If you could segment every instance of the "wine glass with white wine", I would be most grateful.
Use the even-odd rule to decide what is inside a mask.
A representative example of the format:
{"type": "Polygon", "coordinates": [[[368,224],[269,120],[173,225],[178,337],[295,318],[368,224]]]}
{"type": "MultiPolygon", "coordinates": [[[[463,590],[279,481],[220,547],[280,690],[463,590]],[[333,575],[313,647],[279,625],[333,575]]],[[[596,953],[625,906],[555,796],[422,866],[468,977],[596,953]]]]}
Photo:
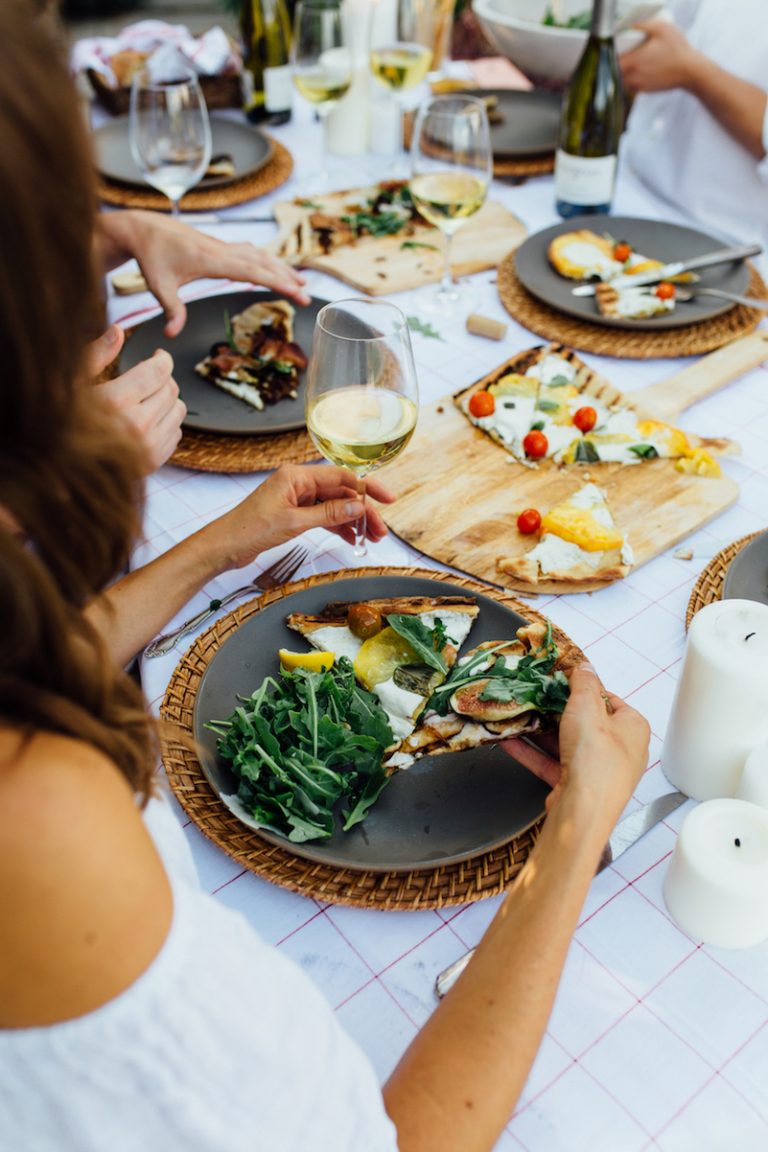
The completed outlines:
{"type": "Polygon", "coordinates": [[[365,477],[397,456],[409,442],[416,425],[418,409],[417,379],[407,319],[398,307],[383,300],[349,299],[327,304],[317,316],[307,382],[305,406],[308,432],[322,455],[331,462],[349,469],[357,478],[363,513],[355,525],[354,551],[357,556],[366,556],[365,477]]]}
{"type": "Polygon", "coordinates": [[[436,295],[437,304],[444,310],[462,298],[461,289],[453,281],[451,271],[451,240],[456,231],[483,206],[492,174],[492,153],[486,108],[480,101],[461,95],[448,95],[429,100],[419,108],[415,122],[411,149],[412,161],[411,195],[420,214],[443,232],[445,261],[443,278],[436,295]]]}
{"type": "Polygon", "coordinates": [[[211,154],[211,133],[206,104],[197,76],[192,70],[180,67],[156,77],[147,67],[138,72],[132,83],[129,124],[129,138],[132,155],[146,182],[160,191],[170,200],[172,216],[179,215],[179,201],[188,190],[199,182],[209,165],[211,154]]]}
{"type": "MultiPolygon", "coordinates": [[[[292,80],[298,92],[316,108],[322,122],[349,89],[352,82],[352,55],[345,41],[344,28],[339,4],[333,0],[298,0],[294,15],[294,31],[291,52],[292,80]]],[[[329,174],[324,171],[314,174],[312,184],[319,187],[329,179],[329,174]]]]}

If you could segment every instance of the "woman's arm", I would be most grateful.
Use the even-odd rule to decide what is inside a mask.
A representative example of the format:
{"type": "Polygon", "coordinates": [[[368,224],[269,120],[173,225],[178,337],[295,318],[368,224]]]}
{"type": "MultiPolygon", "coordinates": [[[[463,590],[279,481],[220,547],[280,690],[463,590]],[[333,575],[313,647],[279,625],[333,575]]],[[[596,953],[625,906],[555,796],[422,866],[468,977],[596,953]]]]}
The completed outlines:
{"type": "Polygon", "coordinates": [[[560,746],[562,773],[540,838],[464,974],[415,1039],[385,1087],[385,1104],[397,1128],[399,1152],[489,1152],[507,1123],[527,1077],[549,1017],[563,964],[585,897],[607,839],[647,762],[648,726],[639,714],[614,696],[604,693],[592,668],[583,665],[571,675],[571,697],[561,725],[560,746]]]}
{"type": "Polygon", "coordinates": [[[764,125],[768,95],[765,90],[738,77],[722,68],[707,56],[693,48],[679,28],[666,21],[656,21],[636,26],[648,36],[640,46],[619,57],[625,86],[632,92],[655,92],[681,88],[697,98],[726,130],[758,159],[765,157],[764,125]]]}
{"type": "MultiPolygon", "coordinates": [[[[314,527],[324,527],[353,542],[352,525],[362,511],[353,474],[332,466],[285,466],[281,467],[239,505],[146,565],[114,583],[86,612],[103,636],[118,663],[127,664],[207,582],[224,571],[246,567],[260,554],[314,527]]],[[[388,531],[374,503],[367,503],[368,538],[376,542],[388,531]]],[[[368,478],[365,491],[374,501],[389,503],[394,499],[379,481],[368,478]]]]}

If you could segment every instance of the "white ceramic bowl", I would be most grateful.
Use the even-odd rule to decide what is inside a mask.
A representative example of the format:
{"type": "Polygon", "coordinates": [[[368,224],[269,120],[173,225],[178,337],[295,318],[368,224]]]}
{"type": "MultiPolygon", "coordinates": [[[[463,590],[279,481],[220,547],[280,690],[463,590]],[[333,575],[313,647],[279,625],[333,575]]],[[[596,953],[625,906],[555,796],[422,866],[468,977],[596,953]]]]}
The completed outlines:
{"type": "MultiPolygon", "coordinates": [[[[541,23],[550,0],[472,0],[473,9],[488,39],[498,52],[507,57],[533,81],[551,84],[565,84],[570,77],[580,57],[587,35],[583,30],[545,26],[541,23]]],[[[621,53],[637,46],[644,38],[641,32],[629,29],[617,35],[617,47],[621,53]]],[[[561,0],[564,16],[568,18],[591,8],[590,0],[561,0]]],[[[636,0],[619,1],[617,15],[619,19],[632,8],[637,6],[636,0]]]]}

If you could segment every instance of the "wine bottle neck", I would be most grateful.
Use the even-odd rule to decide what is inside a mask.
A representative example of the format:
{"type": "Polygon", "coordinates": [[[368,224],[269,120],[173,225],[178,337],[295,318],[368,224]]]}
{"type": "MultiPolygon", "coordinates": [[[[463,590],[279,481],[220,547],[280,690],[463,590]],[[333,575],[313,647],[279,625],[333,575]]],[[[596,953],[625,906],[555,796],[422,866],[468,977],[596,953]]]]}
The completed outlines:
{"type": "Polygon", "coordinates": [[[604,39],[613,36],[616,11],[616,0],[594,0],[593,7],[590,35],[604,39]]]}

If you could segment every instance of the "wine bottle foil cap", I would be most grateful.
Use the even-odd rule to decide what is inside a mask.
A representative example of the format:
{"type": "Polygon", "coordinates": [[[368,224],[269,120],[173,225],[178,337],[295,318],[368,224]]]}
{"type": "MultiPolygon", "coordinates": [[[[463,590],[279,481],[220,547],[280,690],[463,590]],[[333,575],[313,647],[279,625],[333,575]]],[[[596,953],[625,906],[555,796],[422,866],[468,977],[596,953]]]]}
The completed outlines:
{"type": "Polygon", "coordinates": [[[605,38],[613,36],[616,16],[616,6],[617,0],[594,0],[592,14],[591,35],[605,38]]]}

